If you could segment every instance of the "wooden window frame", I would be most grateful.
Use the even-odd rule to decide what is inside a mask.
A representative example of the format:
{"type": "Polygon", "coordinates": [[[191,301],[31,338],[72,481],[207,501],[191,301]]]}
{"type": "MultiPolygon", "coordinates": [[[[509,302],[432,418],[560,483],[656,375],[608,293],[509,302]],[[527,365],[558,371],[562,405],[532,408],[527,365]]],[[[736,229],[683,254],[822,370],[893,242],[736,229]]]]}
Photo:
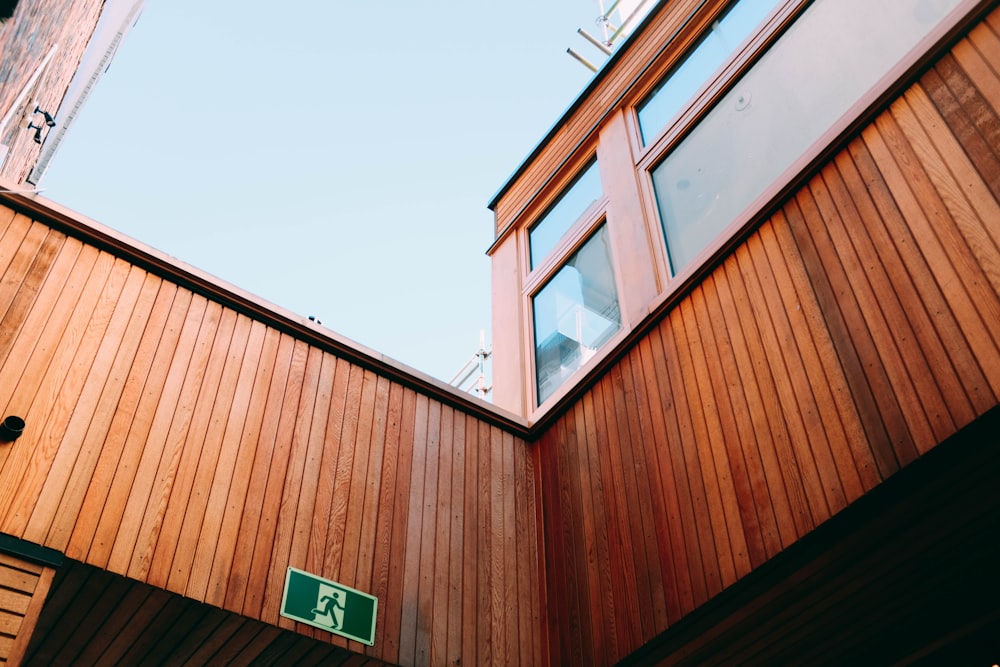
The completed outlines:
{"type": "Polygon", "coordinates": [[[781,194],[794,186],[801,174],[824,155],[837,140],[869,115],[870,110],[881,102],[905,73],[919,66],[932,46],[950,35],[980,8],[988,3],[983,0],[964,0],[867,91],[753,201],[722,231],[685,266],[677,270],[670,262],[664,230],[657,207],[652,172],[716,105],[815,0],[787,0],[774,8],[759,30],[745,41],[710,79],[706,81],[688,104],[647,143],[643,143],[637,110],[660,82],[674,70],[700,41],[713,22],[739,0],[723,5],[689,38],[682,53],[674,55],[660,67],[652,68],[647,79],[638,83],[625,101],[628,135],[642,194],[643,213],[648,223],[650,235],[657,240],[655,251],[659,262],[668,268],[662,300],[702,273],[715,256],[765,213],[781,194]]]}
{"type": "MultiPolygon", "coordinates": [[[[520,306],[517,345],[525,356],[519,362],[522,383],[519,402],[529,423],[540,423],[579,391],[579,385],[598,373],[648,319],[657,317],[705,274],[788,194],[804,182],[821,162],[895,98],[913,76],[991,6],[989,0],[963,0],[843,113],[840,117],[697,255],[676,273],[671,266],[650,173],[716,104],[814,0],[787,0],[774,8],[761,26],[700,89],[684,109],[644,146],[635,109],[700,40],[701,36],[732,4],[722,3],[676,38],[682,48],[662,50],[660,62],[652,62],[616,103],[622,132],[613,137],[602,137],[615,114],[605,116],[596,132],[575,148],[558,170],[508,224],[496,243],[509,233],[517,236],[514,252],[518,265],[520,306]],[[605,219],[611,231],[611,254],[621,316],[621,330],[542,404],[538,404],[534,351],[534,327],[531,298],[605,219]],[[603,197],[588,209],[543,262],[531,270],[527,242],[527,232],[595,155],[630,153],[644,232],[649,243],[656,285],[653,295],[632,295],[630,285],[622,285],[623,257],[616,230],[622,223],[616,208],[623,203],[607,195],[608,174],[602,174],[603,197]]],[[[624,165],[605,165],[598,159],[601,168],[620,168],[624,165]]]]}
{"type": "Polygon", "coordinates": [[[518,252],[522,269],[521,282],[521,344],[525,354],[525,362],[522,366],[522,380],[529,414],[542,414],[577,383],[579,377],[598,360],[607,355],[627,328],[625,311],[622,307],[623,295],[616,244],[611,233],[608,240],[611,254],[611,270],[619,303],[620,321],[619,331],[606,341],[592,359],[585,363],[563,382],[561,386],[542,402],[538,401],[535,328],[533,305],[534,298],[565,264],[593,235],[601,225],[608,225],[610,199],[607,194],[599,160],[594,147],[589,147],[583,159],[574,161],[573,166],[533,211],[527,222],[519,226],[518,239],[518,252]],[[557,243],[537,266],[531,268],[530,243],[529,234],[534,227],[591,163],[595,163],[602,183],[601,196],[586,208],[557,243]]]}
{"type": "MultiPolygon", "coordinates": [[[[638,109],[649,97],[665,77],[669,77],[697,46],[715,21],[740,0],[721,6],[701,27],[697,34],[690,37],[682,53],[674,55],[670,61],[634,88],[627,105],[628,111],[625,116],[630,144],[640,185],[644,217],[648,221],[649,233],[656,241],[654,250],[659,264],[666,268],[664,279],[667,293],[674,291],[671,287],[699,270],[720,247],[735,234],[728,229],[721,234],[692,261],[679,271],[671,264],[651,173],[718,103],[740,79],[814,0],[787,0],[773,8],[760,28],[735,50],[718,70],[706,80],[685,107],[652,137],[648,143],[644,143],[638,117],[638,109]]],[[[760,209],[759,202],[754,201],[748,209],[760,209]]]]}

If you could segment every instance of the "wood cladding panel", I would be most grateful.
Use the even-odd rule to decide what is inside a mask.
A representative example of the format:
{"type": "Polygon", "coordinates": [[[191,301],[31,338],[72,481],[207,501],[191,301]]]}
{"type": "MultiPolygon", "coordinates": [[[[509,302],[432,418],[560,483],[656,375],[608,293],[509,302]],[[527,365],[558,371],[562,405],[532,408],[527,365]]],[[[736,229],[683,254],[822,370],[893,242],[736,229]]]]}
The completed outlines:
{"type": "Polygon", "coordinates": [[[25,652],[24,665],[81,665],[133,664],[154,665],[369,665],[373,667],[387,663],[250,619],[237,617],[222,610],[77,562],[70,562],[60,569],[51,590],[51,598],[38,622],[37,634],[25,652]]]}
{"type": "MultiPolygon", "coordinates": [[[[452,406],[407,387],[28,217],[0,208],[0,410],[23,417],[28,425],[22,438],[0,448],[0,531],[65,553],[74,560],[390,663],[422,664],[503,662],[534,665],[541,662],[534,461],[523,441],[452,406]],[[380,598],[376,645],[369,647],[278,617],[287,566],[292,565],[373,594],[380,598]]],[[[273,646],[236,624],[222,643],[233,657],[273,646]]],[[[139,593],[94,590],[94,614],[109,614],[116,605],[136,606],[139,593]]],[[[68,651],[86,652],[92,648],[82,636],[68,651]]]]}
{"type": "Polygon", "coordinates": [[[6,553],[0,553],[0,664],[19,664],[22,659],[54,577],[55,572],[52,568],[40,565],[6,553]]]}
{"type": "Polygon", "coordinates": [[[995,11],[849,142],[670,311],[556,421],[534,448],[543,528],[547,639],[554,664],[609,664],[622,659],[998,404],[1000,397],[1000,71],[1000,11],[995,11]]]}

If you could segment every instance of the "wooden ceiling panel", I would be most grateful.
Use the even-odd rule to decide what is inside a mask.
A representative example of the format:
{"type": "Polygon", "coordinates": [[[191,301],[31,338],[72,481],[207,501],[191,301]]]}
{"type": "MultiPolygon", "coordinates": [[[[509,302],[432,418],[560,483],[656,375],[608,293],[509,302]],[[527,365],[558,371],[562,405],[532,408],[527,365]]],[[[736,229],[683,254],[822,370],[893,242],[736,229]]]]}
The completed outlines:
{"type": "Polygon", "coordinates": [[[377,666],[386,664],[337,646],[237,615],[74,561],[68,561],[58,572],[27,653],[24,665],[85,667],[92,665],[212,665],[251,666],[282,665],[364,665],[377,666]]]}

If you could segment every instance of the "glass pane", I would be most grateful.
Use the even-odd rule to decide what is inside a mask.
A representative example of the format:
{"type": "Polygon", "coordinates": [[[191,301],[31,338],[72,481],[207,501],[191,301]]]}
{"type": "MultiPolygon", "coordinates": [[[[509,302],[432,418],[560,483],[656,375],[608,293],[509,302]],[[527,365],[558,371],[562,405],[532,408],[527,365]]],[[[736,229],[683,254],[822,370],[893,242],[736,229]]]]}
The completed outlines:
{"type": "Polygon", "coordinates": [[[584,364],[620,327],[620,315],[606,227],[602,227],[573,255],[533,299],[536,351],[535,358],[539,404],[551,395],[570,375],[584,364]]]}
{"type": "Polygon", "coordinates": [[[538,265],[549,253],[593,202],[601,197],[602,191],[599,172],[596,161],[592,161],[529,232],[531,269],[538,265]]]}
{"type": "Polygon", "coordinates": [[[682,269],[704,248],[864,94],[925,36],[961,0],[896,0],[892,2],[872,2],[868,0],[816,0],[677,147],[651,173],[671,262],[675,272],[682,269]]]}
{"type": "Polygon", "coordinates": [[[780,0],[742,0],[736,4],[719,20],[714,23],[711,30],[694,49],[652,92],[638,108],[637,112],[643,144],[648,143],[653,138],[676,116],[695,94],[728,59],[733,53],[755,30],[780,0]]]}

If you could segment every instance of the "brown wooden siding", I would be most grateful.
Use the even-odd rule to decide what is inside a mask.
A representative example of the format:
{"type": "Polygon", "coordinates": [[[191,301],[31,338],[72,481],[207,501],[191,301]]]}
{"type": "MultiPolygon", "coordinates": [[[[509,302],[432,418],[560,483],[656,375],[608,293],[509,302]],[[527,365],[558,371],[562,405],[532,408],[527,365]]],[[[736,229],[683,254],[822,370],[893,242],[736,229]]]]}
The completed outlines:
{"type": "Polygon", "coordinates": [[[621,659],[849,505],[878,484],[998,404],[1000,392],[1000,11],[995,11],[846,146],[677,305],[546,432],[535,448],[543,536],[548,640],[553,664],[607,664],[621,659]]]}
{"type": "Polygon", "coordinates": [[[18,665],[23,657],[36,622],[51,585],[55,571],[53,568],[40,565],[6,554],[0,553],[0,663],[18,665]]]}
{"type": "Polygon", "coordinates": [[[0,445],[0,532],[62,551],[73,559],[249,617],[298,631],[391,663],[424,664],[504,662],[537,665],[541,658],[533,461],[522,440],[441,400],[410,388],[34,219],[4,207],[0,225],[0,411],[26,419],[26,433],[15,443],[0,445]],[[287,566],[296,566],[379,597],[376,644],[372,649],[278,617],[287,566]]]}
{"type": "Polygon", "coordinates": [[[273,665],[360,667],[380,667],[387,663],[251,619],[239,617],[217,608],[71,560],[59,569],[33,639],[24,654],[26,666],[72,665],[79,667],[102,665],[251,665],[258,667],[273,665]]]}

